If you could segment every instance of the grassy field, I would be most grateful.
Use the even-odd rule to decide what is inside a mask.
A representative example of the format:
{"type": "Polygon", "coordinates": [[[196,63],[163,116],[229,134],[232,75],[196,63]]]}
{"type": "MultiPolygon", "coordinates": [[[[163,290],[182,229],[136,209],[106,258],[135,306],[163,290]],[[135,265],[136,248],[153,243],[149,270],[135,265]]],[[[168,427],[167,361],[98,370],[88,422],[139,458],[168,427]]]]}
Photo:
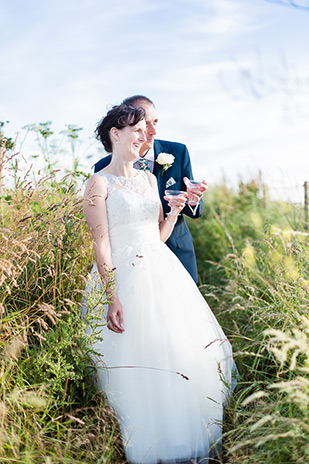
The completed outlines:
{"type": "MultiPolygon", "coordinates": [[[[84,324],[79,317],[79,305],[87,274],[93,262],[91,243],[82,212],[81,195],[72,176],[57,181],[52,171],[33,185],[29,174],[15,179],[14,189],[3,189],[0,198],[0,309],[1,317],[0,350],[0,463],[77,463],[125,463],[115,418],[89,380],[89,347],[84,336],[84,324]]],[[[227,409],[224,427],[224,451],[223,462],[233,464],[251,464],[304,463],[309,461],[309,404],[308,237],[303,229],[303,210],[293,205],[268,201],[266,205],[259,182],[252,181],[234,193],[221,185],[205,193],[206,207],[202,219],[188,222],[195,240],[200,280],[200,288],[232,343],[240,374],[239,384],[232,401],[227,409]]],[[[100,337],[99,329],[92,337],[100,337]]]]}
{"type": "Polygon", "coordinates": [[[308,306],[309,281],[308,256],[309,249],[308,236],[303,229],[304,213],[302,208],[290,204],[264,201],[262,191],[264,187],[253,181],[247,185],[241,185],[237,195],[220,186],[209,193],[205,214],[202,220],[190,222],[190,226],[194,236],[202,285],[201,289],[232,342],[241,378],[234,398],[227,411],[224,430],[225,462],[234,463],[308,463],[309,423],[309,329],[308,306]]]}

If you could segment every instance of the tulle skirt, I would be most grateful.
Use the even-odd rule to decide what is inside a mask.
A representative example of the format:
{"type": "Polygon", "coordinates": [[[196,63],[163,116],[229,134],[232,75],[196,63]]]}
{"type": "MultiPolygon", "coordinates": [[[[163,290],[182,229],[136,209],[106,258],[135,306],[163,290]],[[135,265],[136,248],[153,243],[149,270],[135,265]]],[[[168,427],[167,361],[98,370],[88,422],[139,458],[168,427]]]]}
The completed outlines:
{"type": "MultiPolygon", "coordinates": [[[[116,269],[116,282],[117,294],[123,308],[125,333],[120,334],[114,333],[105,326],[103,330],[103,341],[96,343],[92,348],[101,355],[93,360],[97,369],[97,386],[107,397],[108,401],[115,411],[119,420],[127,461],[134,463],[154,464],[161,461],[173,463],[192,458],[206,458],[220,448],[223,407],[235,385],[235,368],[231,346],[213,314],[190,275],[166,245],[158,239],[148,243],[121,247],[113,251],[113,264],[116,269]]],[[[97,290],[101,284],[94,265],[85,294],[91,293],[93,284],[97,290]]]]}

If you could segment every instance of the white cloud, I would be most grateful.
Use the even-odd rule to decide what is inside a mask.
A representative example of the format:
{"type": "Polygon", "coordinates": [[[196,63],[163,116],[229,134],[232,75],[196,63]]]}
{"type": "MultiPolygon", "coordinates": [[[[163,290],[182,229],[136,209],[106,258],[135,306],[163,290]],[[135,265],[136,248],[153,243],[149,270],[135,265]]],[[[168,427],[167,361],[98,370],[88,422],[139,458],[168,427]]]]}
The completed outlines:
{"type": "MultiPolygon", "coordinates": [[[[3,64],[0,79],[1,95],[0,120],[11,119],[11,132],[27,123],[53,120],[55,131],[63,129],[66,123],[74,123],[84,128],[84,138],[92,134],[96,123],[106,111],[107,104],[119,103],[124,97],[137,93],[149,95],[156,103],[161,121],[159,131],[159,137],[185,142],[191,150],[195,173],[204,172],[211,177],[210,181],[219,179],[223,166],[231,178],[237,179],[237,172],[247,172],[262,167],[267,172],[274,172],[279,165],[294,175],[304,153],[308,152],[308,133],[309,103],[307,95],[308,75],[306,44],[309,32],[304,32],[304,19],[298,13],[266,3],[243,0],[179,0],[176,7],[174,2],[142,0],[114,1],[100,0],[38,1],[22,2],[13,0],[0,10],[4,19],[0,32],[6,43],[0,52],[0,60],[3,64]],[[284,66],[278,57],[278,42],[286,54],[289,66],[284,66]],[[288,36],[282,24],[288,24],[291,30],[288,36]]],[[[305,169],[298,169],[299,175],[303,175],[305,169]]]]}

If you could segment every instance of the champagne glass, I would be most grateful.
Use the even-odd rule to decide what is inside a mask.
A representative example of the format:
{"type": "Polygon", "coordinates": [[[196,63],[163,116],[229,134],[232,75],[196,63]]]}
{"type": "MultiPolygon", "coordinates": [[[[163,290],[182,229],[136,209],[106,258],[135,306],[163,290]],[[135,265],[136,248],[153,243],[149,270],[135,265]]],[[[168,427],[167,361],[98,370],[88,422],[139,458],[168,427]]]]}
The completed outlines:
{"type": "MultiPolygon", "coordinates": [[[[178,190],[169,189],[164,191],[165,195],[170,200],[177,198],[186,197],[186,192],[178,190]]],[[[177,215],[178,216],[177,208],[175,206],[171,206],[171,211],[169,212],[173,215],[177,215]]]]}
{"type": "MultiPolygon", "coordinates": [[[[188,190],[189,195],[191,192],[191,190],[193,190],[201,184],[203,183],[200,181],[196,181],[192,179],[185,179],[184,182],[188,190]]],[[[196,202],[193,198],[187,200],[187,202],[190,209],[195,216],[199,203],[200,199],[196,202]]]]}

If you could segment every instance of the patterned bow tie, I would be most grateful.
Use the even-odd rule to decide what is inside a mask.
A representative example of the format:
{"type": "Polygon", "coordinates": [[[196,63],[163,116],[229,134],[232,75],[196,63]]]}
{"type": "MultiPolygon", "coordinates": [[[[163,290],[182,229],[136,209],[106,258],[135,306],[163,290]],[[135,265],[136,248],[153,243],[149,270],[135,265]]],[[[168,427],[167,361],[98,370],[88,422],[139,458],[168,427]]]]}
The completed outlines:
{"type": "Polygon", "coordinates": [[[146,171],[151,171],[150,167],[149,162],[147,159],[143,158],[139,158],[137,161],[137,163],[139,167],[139,169],[146,171]]]}

